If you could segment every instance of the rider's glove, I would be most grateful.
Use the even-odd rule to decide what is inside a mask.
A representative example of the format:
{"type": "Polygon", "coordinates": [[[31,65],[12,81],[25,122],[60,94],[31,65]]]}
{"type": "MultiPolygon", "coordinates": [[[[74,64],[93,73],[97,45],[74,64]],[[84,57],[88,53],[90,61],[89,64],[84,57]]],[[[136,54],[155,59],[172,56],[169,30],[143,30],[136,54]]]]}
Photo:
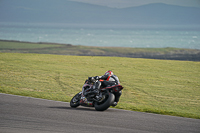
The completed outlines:
{"type": "Polygon", "coordinates": [[[97,76],[93,77],[97,80],[99,79],[99,76],[97,76]]]}

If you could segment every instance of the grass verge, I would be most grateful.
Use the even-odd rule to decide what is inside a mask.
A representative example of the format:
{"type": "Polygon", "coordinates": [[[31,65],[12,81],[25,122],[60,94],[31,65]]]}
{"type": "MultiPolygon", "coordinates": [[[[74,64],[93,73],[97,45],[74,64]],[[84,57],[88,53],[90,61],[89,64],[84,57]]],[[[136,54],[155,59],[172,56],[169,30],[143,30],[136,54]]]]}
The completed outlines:
{"type": "Polygon", "coordinates": [[[3,53],[0,53],[0,92],[4,93],[20,95],[41,98],[62,101],[69,102],[74,95],[80,91],[85,80],[89,76],[103,75],[106,70],[111,69],[119,78],[124,88],[119,104],[116,108],[121,109],[146,112],[194,118],[200,119],[200,62],[184,61],[159,60],[116,57],[81,56],[68,56],[60,55],[38,54],[3,53]]]}

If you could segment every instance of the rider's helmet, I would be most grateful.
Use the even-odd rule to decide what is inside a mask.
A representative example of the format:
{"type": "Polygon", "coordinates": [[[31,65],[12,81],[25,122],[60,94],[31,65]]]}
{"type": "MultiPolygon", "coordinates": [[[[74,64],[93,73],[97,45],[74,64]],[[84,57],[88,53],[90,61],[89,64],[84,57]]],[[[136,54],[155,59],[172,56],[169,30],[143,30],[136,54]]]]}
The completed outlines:
{"type": "Polygon", "coordinates": [[[104,75],[112,76],[113,74],[114,73],[110,70],[109,70],[107,71],[106,71],[104,75]]]}

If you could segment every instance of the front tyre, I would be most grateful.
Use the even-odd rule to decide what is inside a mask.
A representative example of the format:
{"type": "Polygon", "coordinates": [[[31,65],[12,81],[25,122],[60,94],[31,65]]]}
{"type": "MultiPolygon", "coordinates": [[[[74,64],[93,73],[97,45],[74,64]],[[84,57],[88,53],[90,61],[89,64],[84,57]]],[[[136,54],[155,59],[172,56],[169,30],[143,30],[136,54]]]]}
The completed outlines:
{"type": "Polygon", "coordinates": [[[99,103],[97,102],[96,101],[94,105],[96,110],[99,111],[103,111],[107,109],[113,104],[115,97],[113,93],[109,93],[106,95],[106,99],[103,101],[99,103]]]}
{"type": "Polygon", "coordinates": [[[79,102],[81,98],[81,94],[77,93],[71,100],[70,102],[70,106],[73,108],[75,108],[79,106],[81,104],[79,102]]]}

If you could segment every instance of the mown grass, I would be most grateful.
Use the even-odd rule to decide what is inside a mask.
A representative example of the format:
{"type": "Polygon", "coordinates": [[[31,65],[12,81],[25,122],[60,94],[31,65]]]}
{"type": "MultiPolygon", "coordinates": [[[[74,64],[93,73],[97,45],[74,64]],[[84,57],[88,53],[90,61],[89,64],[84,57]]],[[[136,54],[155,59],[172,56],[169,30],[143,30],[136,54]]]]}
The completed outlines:
{"type": "Polygon", "coordinates": [[[200,118],[200,62],[182,61],[161,60],[115,57],[81,56],[72,56],[40,54],[30,54],[8,53],[0,53],[0,92],[19,95],[49,99],[69,102],[74,95],[80,91],[85,80],[90,76],[102,75],[107,70],[111,69],[119,78],[124,88],[120,101],[116,108],[128,110],[156,113],[161,114],[195,118],[200,118]]]}

